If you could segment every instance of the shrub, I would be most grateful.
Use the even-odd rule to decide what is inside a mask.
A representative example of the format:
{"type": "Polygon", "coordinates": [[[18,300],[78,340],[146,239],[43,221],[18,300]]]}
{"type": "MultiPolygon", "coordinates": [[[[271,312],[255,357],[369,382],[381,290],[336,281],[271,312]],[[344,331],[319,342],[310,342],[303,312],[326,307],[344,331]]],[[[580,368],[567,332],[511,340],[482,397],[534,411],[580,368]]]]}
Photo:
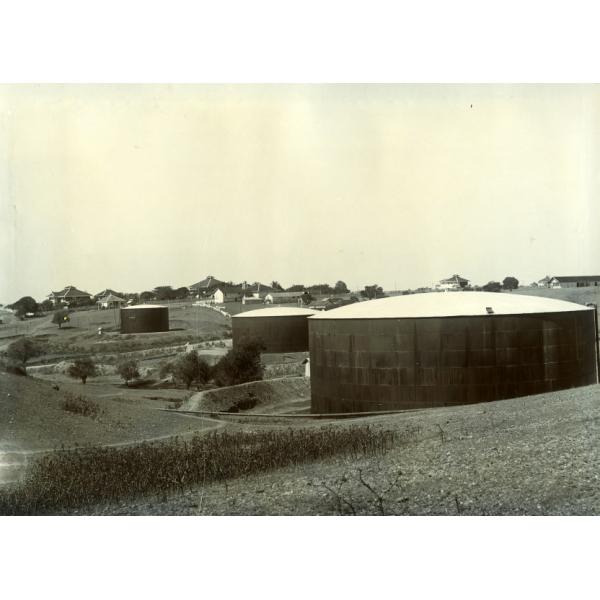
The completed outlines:
{"type": "Polygon", "coordinates": [[[70,393],[66,393],[65,398],[62,403],[62,408],[66,411],[95,419],[98,417],[101,412],[100,408],[98,404],[80,395],[75,395],[70,393]]]}
{"type": "Polygon", "coordinates": [[[69,376],[76,379],[81,379],[82,383],[85,385],[88,377],[94,377],[98,375],[97,367],[91,358],[87,357],[83,357],[75,360],[73,364],[69,366],[68,371],[69,376]]]}
{"type": "Polygon", "coordinates": [[[21,365],[25,372],[25,367],[28,360],[42,354],[42,349],[40,345],[31,339],[24,337],[11,343],[8,347],[6,353],[8,359],[21,365]]]}
{"type": "Polygon", "coordinates": [[[17,301],[11,305],[8,305],[7,308],[14,310],[17,317],[23,317],[27,313],[36,313],[39,307],[37,303],[31,296],[26,296],[21,298],[17,301]]]}
{"type": "Polygon", "coordinates": [[[183,355],[173,362],[169,362],[161,367],[161,378],[171,373],[175,379],[185,384],[188,390],[191,387],[192,383],[205,384],[210,380],[211,373],[211,369],[207,362],[199,356],[196,351],[191,351],[183,355]]]}
{"type": "Polygon", "coordinates": [[[3,368],[5,372],[16,375],[22,376],[26,376],[27,374],[25,367],[22,365],[14,363],[3,363],[3,368]]]}
{"type": "Polygon", "coordinates": [[[214,377],[215,383],[219,386],[229,386],[263,379],[264,368],[260,360],[261,351],[266,348],[261,340],[248,340],[231,350],[224,356],[218,362],[214,369],[214,377]]]}
{"type": "Polygon", "coordinates": [[[54,312],[52,320],[52,324],[57,324],[60,330],[62,325],[70,321],[69,311],[66,309],[62,309],[54,312]]]}
{"type": "Polygon", "coordinates": [[[129,385],[129,381],[136,379],[140,377],[139,364],[136,360],[132,359],[127,359],[118,363],[117,368],[117,372],[120,376],[125,382],[128,387],[129,385]]]}

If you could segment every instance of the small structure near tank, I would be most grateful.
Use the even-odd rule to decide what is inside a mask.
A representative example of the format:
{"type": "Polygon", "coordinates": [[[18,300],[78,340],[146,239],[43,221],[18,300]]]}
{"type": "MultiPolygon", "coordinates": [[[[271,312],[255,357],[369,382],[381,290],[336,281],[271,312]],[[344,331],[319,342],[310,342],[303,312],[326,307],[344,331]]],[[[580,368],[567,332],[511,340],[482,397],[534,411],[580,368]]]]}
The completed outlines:
{"type": "Polygon", "coordinates": [[[131,333],[140,333],[165,332],[169,331],[169,316],[168,307],[159,305],[138,305],[130,307],[125,307],[120,309],[120,316],[121,324],[120,331],[122,334],[131,333]]]}
{"type": "Polygon", "coordinates": [[[307,319],[318,312],[311,309],[290,306],[259,309],[241,313],[232,317],[232,327],[233,347],[239,346],[244,340],[260,340],[265,347],[264,352],[271,353],[296,352],[308,352],[308,326],[307,319]]]}

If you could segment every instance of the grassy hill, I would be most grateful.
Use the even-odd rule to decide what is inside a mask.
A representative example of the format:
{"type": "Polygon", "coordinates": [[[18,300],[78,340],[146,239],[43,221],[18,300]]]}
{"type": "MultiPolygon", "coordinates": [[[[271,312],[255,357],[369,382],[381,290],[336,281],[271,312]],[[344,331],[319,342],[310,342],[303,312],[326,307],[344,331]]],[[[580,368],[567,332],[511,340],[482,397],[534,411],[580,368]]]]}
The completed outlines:
{"type": "Polygon", "coordinates": [[[337,421],[334,426],[341,428],[366,423],[396,431],[395,444],[384,455],[351,457],[345,455],[309,462],[228,481],[198,487],[190,491],[161,499],[155,498],[84,510],[85,514],[262,515],[372,514],[425,515],[497,515],[600,514],[600,499],[597,466],[600,455],[598,440],[600,433],[600,385],[484,404],[414,411],[398,415],[337,421]]]}

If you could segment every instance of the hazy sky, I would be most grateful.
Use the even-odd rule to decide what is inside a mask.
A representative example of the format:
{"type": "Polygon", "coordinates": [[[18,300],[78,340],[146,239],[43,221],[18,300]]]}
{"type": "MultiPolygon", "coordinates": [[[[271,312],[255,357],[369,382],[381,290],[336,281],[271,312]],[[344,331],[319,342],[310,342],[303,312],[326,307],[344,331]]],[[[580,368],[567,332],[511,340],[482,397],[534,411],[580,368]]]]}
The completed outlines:
{"type": "Polygon", "coordinates": [[[599,274],[600,266],[600,86],[417,85],[65,86],[0,86],[0,302],[11,302],[26,294],[39,300],[70,283],[93,294],[107,287],[124,291],[140,291],[160,285],[187,286],[210,274],[222,279],[307,284],[343,280],[352,288],[376,282],[387,288],[415,288],[458,273],[479,284],[513,275],[525,283],[550,274],[599,274]]]}

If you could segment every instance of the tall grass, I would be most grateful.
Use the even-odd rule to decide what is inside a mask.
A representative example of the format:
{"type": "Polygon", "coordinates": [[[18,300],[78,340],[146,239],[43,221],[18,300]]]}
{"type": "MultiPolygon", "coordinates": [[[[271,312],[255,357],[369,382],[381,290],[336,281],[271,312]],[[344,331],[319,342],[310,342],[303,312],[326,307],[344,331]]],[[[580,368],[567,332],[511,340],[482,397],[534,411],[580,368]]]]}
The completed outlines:
{"type": "Polygon", "coordinates": [[[181,492],[196,485],[235,478],[286,466],[343,454],[354,456],[384,454],[395,441],[395,432],[364,425],[345,428],[330,427],[279,430],[264,432],[214,432],[208,435],[198,435],[188,440],[175,438],[166,443],[147,443],[121,448],[99,447],[67,450],[45,455],[32,463],[21,485],[13,489],[0,492],[0,514],[52,514],[92,505],[122,501],[138,496],[156,493],[162,496],[170,492],[181,492]]]}

